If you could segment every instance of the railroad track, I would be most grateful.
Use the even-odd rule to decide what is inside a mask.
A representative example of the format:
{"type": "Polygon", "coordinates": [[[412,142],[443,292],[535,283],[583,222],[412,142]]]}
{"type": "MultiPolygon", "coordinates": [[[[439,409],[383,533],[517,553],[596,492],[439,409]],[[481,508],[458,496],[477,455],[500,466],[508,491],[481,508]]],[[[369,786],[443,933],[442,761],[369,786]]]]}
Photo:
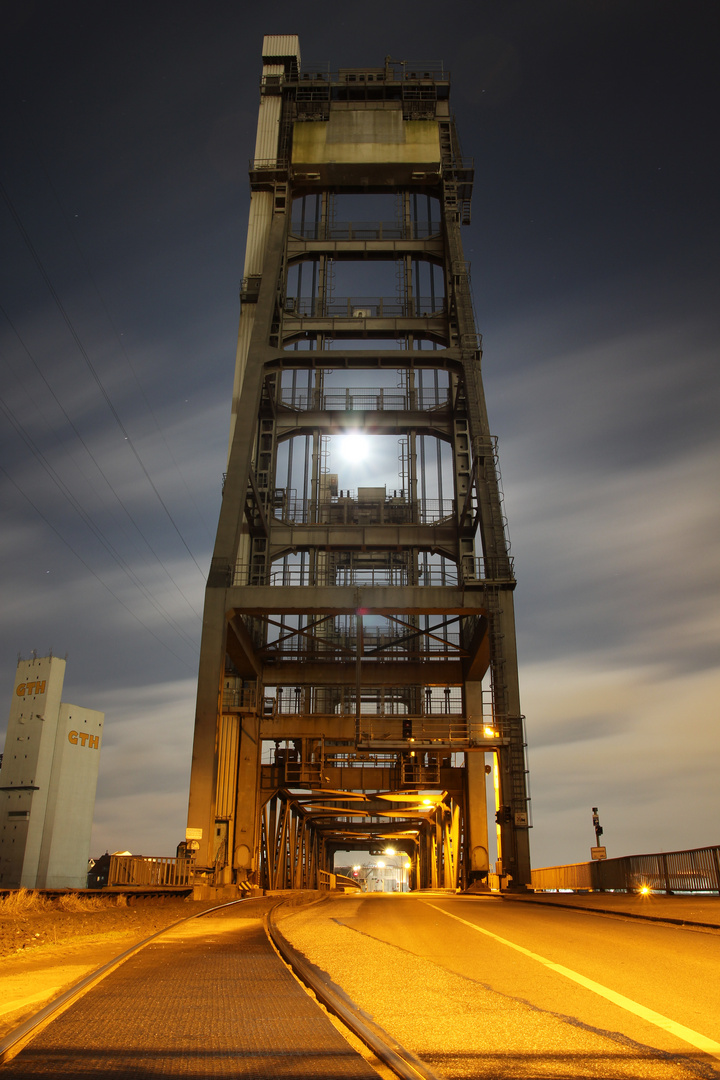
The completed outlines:
{"type": "Polygon", "coordinates": [[[419,1059],[395,1040],[383,1029],[364,1016],[345,993],[332,983],[320,969],[313,965],[288,942],[279,929],[274,916],[279,904],[268,913],[266,928],[271,940],[285,961],[300,979],[330,1011],[338,1017],[383,1063],[404,1080],[416,1080],[419,1076],[427,1080],[438,1080],[437,1076],[419,1059]]]}
{"type": "MultiPolygon", "coordinates": [[[[330,981],[325,973],[310,963],[292,947],[279,929],[276,914],[285,901],[280,900],[264,916],[265,933],[284,964],[288,966],[324,1007],[333,1014],[376,1055],[381,1062],[403,1080],[437,1080],[437,1075],[432,1070],[385,1031],[361,1013],[347,995],[330,981]]],[[[128,960],[163,935],[184,924],[236,906],[253,902],[254,898],[245,898],[219,905],[171,924],[121,953],[108,963],[95,970],[32,1016],[7,1036],[0,1045],[0,1071],[61,1013],[128,960]]]]}

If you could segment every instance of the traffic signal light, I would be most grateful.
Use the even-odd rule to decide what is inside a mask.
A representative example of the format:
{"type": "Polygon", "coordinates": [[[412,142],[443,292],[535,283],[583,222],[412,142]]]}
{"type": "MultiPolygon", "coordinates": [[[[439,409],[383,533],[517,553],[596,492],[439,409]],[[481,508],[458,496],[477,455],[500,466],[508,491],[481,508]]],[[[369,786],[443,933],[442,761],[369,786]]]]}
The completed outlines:
{"type": "Polygon", "coordinates": [[[412,720],[408,717],[404,717],[402,721],[402,738],[407,740],[412,739],[412,720]]]}
{"type": "Polygon", "coordinates": [[[512,824],[513,818],[513,813],[511,805],[503,805],[497,809],[495,816],[496,823],[499,825],[508,824],[512,824]]]}

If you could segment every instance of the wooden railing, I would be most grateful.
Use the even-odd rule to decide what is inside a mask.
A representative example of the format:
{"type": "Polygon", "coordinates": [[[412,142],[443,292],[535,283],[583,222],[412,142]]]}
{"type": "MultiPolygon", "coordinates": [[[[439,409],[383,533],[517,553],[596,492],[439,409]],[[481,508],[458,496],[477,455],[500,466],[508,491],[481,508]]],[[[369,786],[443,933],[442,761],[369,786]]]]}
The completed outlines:
{"type": "Polygon", "coordinates": [[[190,886],[193,882],[194,860],[184,858],[121,856],[113,855],[110,860],[108,886],[145,887],[167,887],[190,886]]]}

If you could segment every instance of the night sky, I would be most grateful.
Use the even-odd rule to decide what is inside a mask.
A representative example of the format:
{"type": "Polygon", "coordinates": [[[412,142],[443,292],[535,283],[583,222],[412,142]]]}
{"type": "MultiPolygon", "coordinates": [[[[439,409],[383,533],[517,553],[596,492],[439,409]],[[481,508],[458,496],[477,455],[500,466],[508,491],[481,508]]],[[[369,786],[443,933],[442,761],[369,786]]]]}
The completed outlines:
{"type": "Polygon", "coordinates": [[[590,806],[599,806],[609,856],[718,844],[720,676],[718,262],[718,6],[705,0],[522,0],[298,4],[168,0],[122,3],[6,1],[3,7],[0,238],[0,480],[2,608],[0,623],[0,738],[2,742],[18,653],[68,655],[64,700],[107,713],[92,848],[168,856],[184,836],[203,592],[217,520],[225,462],[249,193],[246,168],[254,146],[263,33],[299,33],[304,66],[381,66],[384,58],[443,62],[452,74],[452,102],[465,155],[476,159],[473,223],[463,231],[484,350],[484,378],[493,433],[497,435],[517,583],[516,600],[523,708],[527,718],[535,866],[586,860],[593,838],[590,806]]]}

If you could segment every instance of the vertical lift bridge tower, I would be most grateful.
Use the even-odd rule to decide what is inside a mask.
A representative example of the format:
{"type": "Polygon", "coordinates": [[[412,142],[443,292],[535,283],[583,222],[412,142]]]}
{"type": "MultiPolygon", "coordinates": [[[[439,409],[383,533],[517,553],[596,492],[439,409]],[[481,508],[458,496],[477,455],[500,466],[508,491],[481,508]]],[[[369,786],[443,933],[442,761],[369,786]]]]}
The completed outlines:
{"type": "Polygon", "coordinates": [[[513,607],[514,576],[504,524],[494,441],[489,433],[481,377],[481,351],[459,230],[469,219],[473,166],[462,158],[449,103],[449,80],[444,71],[390,60],[376,68],[303,72],[296,36],[265,37],[256,151],[250,167],[251,197],[227,474],[205,603],[187,834],[197,865],[217,885],[252,883],[273,888],[317,887],[337,851],[392,848],[410,861],[415,887],[464,887],[488,879],[486,758],[493,763],[501,884],[520,889],[530,882],[525,744],[519,702],[513,607]],[[334,447],[350,430],[370,438],[375,462],[392,458],[396,481],[372,472],[367,487],[345,488],[334,447]]]}

